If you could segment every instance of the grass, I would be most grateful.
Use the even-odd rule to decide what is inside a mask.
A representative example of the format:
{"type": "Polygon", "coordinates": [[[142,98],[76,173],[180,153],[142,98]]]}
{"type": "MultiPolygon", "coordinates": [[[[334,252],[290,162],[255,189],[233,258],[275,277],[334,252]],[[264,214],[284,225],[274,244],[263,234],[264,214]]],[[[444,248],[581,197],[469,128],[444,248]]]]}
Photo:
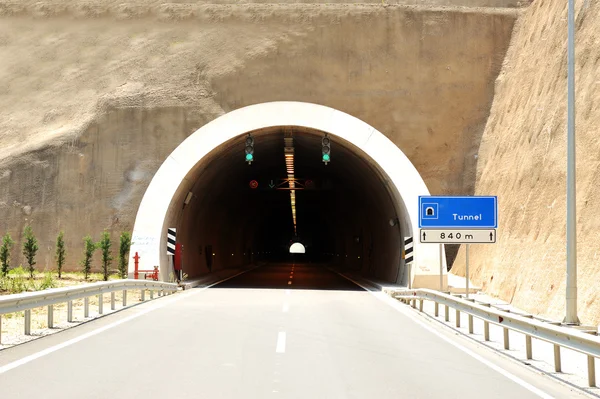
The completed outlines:
{"type": "MultiPolygon", "coordinates": [[[[15,294],[25,292],[31,292],[54,288],[78,285],[88,283],[103,281],[103,273],[90,273],[88,280],[86,281],[82,272],[62,272],[62,279],[58,279],[58,274],[54,271],[50,271],[42,272],[38,271],[34,272],[34,278],[30,279],[27,271],[20,266],[9,271],[7,277],[0,277],[0,295],[15,294]]],[[[109,280],[115,280],[119,279],[116,274],[109,275],[109,280]]]]}

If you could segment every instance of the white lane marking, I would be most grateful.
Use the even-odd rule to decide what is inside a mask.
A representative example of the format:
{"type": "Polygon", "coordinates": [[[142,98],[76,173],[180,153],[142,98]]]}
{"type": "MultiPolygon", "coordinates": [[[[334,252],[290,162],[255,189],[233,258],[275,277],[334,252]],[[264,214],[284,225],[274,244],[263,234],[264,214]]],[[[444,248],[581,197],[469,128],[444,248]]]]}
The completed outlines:
{"type": "Polygon", "coordinates": [[[292,281],[288,281],[288,285],[291,285],[292,283],[292,281]]]}
{"type": "Polygon", "coordinates": [[[289,311],[289,305],[286,301],[283,305],[282,311],[284,312],[284,313],[289,311]]]}
{"type": "Polygon", "coordinates": [[[277,343],[276,348],[276,353],[285,353],[286,339],[286,333],[284,332],[279,332],[278,335],[277,343]]]}
{"type": "Polygon", "coordinates": [[[94,330],[79,336],[30,355],[0,367],[0,375],[1,375],[8,371],[28,363],[37,359],[74,344],[130,321],[156,310],[201,292],[213,286],[233,278],[248,271],[247,270],[234,275],[197,290],[193,290],[186,294],[180,294],[170,300],[166,300],[162,303],[158,303],[140,312],[94,330]]]}
{"type": "Polygon", "coordinates": [[[351,281],[365,290],[378,299],[393,307],[397,310],[408,316],[415,322],[427,330],[480,362],[526,389],[540,397],[546,399],[554,399],[554,397],[541,390],[499,366],[489,361],[465,347],[442,334],[419,320],[411,313],[406,311],[400,303],[400,302],[381,292],[373,292],[366,287],[354,280],[340,273],[339,274],[343,277],[351,281]]]}

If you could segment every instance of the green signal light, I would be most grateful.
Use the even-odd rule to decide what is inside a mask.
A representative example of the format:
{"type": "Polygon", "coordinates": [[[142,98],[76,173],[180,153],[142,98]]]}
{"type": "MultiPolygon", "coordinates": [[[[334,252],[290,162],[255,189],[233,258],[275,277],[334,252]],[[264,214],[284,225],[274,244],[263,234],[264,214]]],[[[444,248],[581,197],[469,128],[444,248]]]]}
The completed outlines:
{"type": "Polygon", "coordinates": [[[253,159],[253,154],[246,154],[245,159],[246,157],[246,161],[252,161],[253,159]]]}
{"type": "Polygon", "coordinates": [[[322,161],[329,162],[330,160],[330,155],[328,154],[323,154],[322,159],[324,160],[322,161]]]}

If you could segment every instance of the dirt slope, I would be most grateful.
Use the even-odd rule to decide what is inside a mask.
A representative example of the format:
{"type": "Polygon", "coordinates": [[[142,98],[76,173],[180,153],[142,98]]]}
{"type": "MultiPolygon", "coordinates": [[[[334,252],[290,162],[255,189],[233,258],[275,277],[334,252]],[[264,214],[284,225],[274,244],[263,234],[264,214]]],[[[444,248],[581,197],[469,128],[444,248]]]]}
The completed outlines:
{"type": "MultiPolygon", "coordinates": [[[[476,194],[499,195],[499,235],[497,245],[471,247],[472,279],[491,293],[512,301],[515,306],[561,320],[564,316],[566,252],[565,240],[566,190],[566,78],[567,2],[557,0],[535,1],[518,21],[502,71],[497,80],[495,98],[481,143],[477,171],[476,194]]],[[[580,318],[587,323],[600,324],[600,156],[600,0],[577,1],[576,74],[577,96],[577,184],[579,295],[580,318]]],[[[452,269],[464,276],[464,254],[462,250],[452,269]]]]}

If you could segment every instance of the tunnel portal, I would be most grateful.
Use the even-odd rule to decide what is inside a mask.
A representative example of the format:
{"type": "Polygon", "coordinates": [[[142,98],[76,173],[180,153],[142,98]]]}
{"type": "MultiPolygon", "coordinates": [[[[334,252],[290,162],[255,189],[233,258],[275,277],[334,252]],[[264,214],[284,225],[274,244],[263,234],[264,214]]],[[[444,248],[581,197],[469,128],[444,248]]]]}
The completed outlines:
{"type": "Polygon", "coordinates": [[[298,242],[305,248],[304,261],[331,265],[389,282],[407,283],[411,273],[411,282],[421,286],[436,285],[438,280],[436,274],[440,260],[438,246],[424,245],[415,250],[415,264],[410,273],[403,260],[403,237],[411,236],[416,229],[417,195],[428,195],[427,188],[415,168],[399,149],[382,134],[359,120],[339,111],[313,104],[279,102],[255,105],[231,112],[206,125],[193,134],[176,149],[157,172],[142,200],[134,226],[132,254],[139,252],[147,267],[159,266],[163,280],[169,279],[173,265],[166,248],[166,229],[175,227],[178,244],[182,247],[177,263],[189,277],[196,277],[219,270],[238,267],[257,262],[285,262],[298,255],[290,254],[290,246],[298,242]]]}

